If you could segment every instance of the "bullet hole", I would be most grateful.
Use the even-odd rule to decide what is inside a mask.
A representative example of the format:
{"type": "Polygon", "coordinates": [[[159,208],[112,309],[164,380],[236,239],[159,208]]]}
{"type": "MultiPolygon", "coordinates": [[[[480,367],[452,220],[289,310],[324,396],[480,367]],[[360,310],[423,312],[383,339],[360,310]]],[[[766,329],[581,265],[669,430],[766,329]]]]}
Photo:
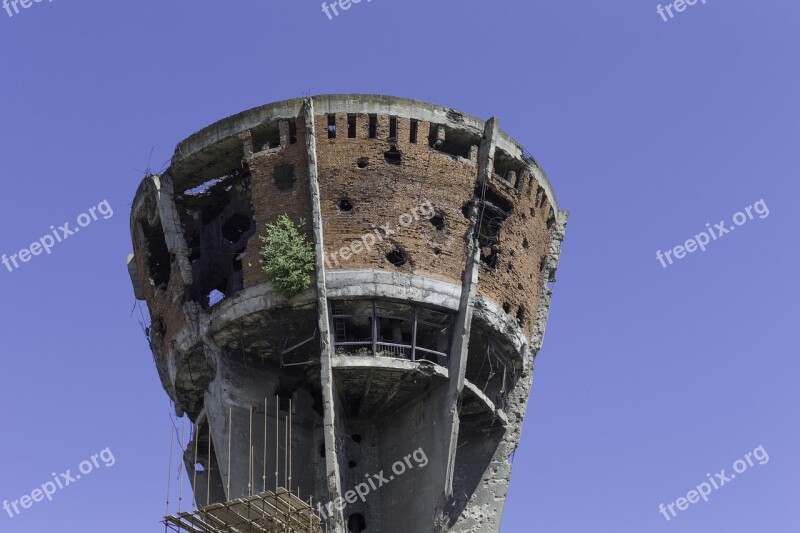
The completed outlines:
{"type": "Polygon", "coordinates": [[[516,316],[516,317],[519,322],[519,323],[523,323],[525,319],[525,310],[523,306],[520,306],[517,311],[516,316]]]}
{"type": "Polygon", "coordinates": [[[511,257],[514,257],[515,256],[515,252],[512,248],[510,251],[509,249],[509,253],[511,257]]]}
{"type": "Polygon", "coordinates": [[[400,250],[396,249],[385,255],[386,259],[395,266],[399,267],[405,264],[406,260],[403,254],[400,250]]]}
{"type": "Polygon", "coordinates": [[[367,168],[369,162],[368,158],[362,158],[358,159],[357,164],[358,168],[361,169],[367,168]]]}
{"type": "Polygon", "coordinates": [[[361,443],[362,439],[361,435],[359,434],[355,434],[351,436],[351,439],[356,443],[361,443]]]}
{"type": "Polygon", "coordinates": [[[438,247],[434,247],[433,250],[434,254],[436,255],[440,255],[442,252],[442,248],[438,247]]]}
{"type": "Polygon", "coordinates": [[[522,244],[522,245],[524,249],[528,249],[530,245],[529,246],[529,242],[526,237],[525,239],[524,237],[522,244]]]}
{"type": "Polygon", "coordinates": [[[356,467],[357,465],[358,464],[354,461],[350,460],[348,463],[348,467],[352,469],[356,467]]]}
{"type": "Polygon", "coordinates": [[[353,210],[353,206],[351,202],[348,200],[343,198],[337,201],[337,206],[340,210],[345,212],[349,212],[353,210]]]}
{"type": "Polygon", "coordinates": [[[442,215],[436,212],[428,221],[439,231],[444,231],[445,227],[444,219],[442,215]]]}
{"type": "Polygon", "coordinates": [[[503,303],[502,307],[505,313],[510,313],[511,309],[511,305],[510,304],[506,302],[507,303],[503,303]]]}

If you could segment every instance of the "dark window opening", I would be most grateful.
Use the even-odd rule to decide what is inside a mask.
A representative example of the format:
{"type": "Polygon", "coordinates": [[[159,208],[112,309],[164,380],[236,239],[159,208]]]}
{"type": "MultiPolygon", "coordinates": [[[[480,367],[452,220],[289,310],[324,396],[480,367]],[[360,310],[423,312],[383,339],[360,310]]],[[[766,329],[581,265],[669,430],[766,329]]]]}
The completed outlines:
{"type": "Polygon", "coordinates": [[[413,119],[410,121],[410,125],[409,142],[412,143],[417,143],[418,131],[418,121],[413,119]]]}
{"type": "Polygon", "coordinates": [[[349,416],[355,418],[357,417],[361,407],[363,399],[362,396],[348,393],[345,393],[345,408],[349,416]]]}
{"type": "Polygon", "coordinates": [[[152,227],[146,224],[141,224],[142,228],[147,252],[147,256],[149,271],[149,275],[156,287],[162,289],[166,288],[170,279],[171,269],[171,255],[169,251],[160,225],[152,227]]]}
{"type": "Polygon", "coordinates": [[[294,165],[282,165],[275,168],[274,178],[274,182],[278,189],[282,191],[288,190],[292,188],[295,182],[294,165]]]}
{"type": "Polygon", "coordinates": [[[296,119],[293,118],[288,121],[289,131],[289,140],[290,144],[295,144],[297,141],[297,126],[296,119]]]}
{"type": "Polygon", "coordinates": [[[386,162],[390,164],[399,165],[402,163],[402,155],[399,151],[396,146],[392,146],[389,151],[385,152],[384,155],[386,162]]]}
{"type": "Polygon", "coordinates": [[[369,138],[373,138],[373,139],[377,137],[377,114],[369,114],[369,138]]]}
{"type": "Polygon", "coordinates": [[[405,265],[407,261],[401,250],[396,249],[386,254],[386,259],[395,266],[398,267],[405,265]]]}
{"type": "Polygon", "coordinates": [[[252,226],[252,222],[250,218],[236,212],[222,227],[222,232],[223,238],[231,244],[237,243],[241,237],[243,235],[249,232],[252,226]]]}
{"type": "Polygon", "coordinates": [[[348,128],[348,138],[356,138],[356,134],[357,130],[356,125],[357,124],[356,119],[356,115],[348,114],[347,118],[348,128]]]}
{"type": "Polygon", "coordinates": [[[369,162],[368,158],[361,158],[357,160],[357,165],[359,169],[363,169],[367,167],[369,162]]]}
{"type": "Polygon", "coordinates": [[[352,211],[353,207],[352,203],[348,200],[346,199],[341,199],[337,201],[337,207],[342,211],[343,211],[347,212],[352,211]]]}
{"type": "Polygon", "coordinates": [[[332,139],[336,137],[336,118],[335,114],[327,114],[327,125],[328,139],[332,139]]]}
{"type": "Polygon", "coordinates": [[[394,140],[395,142],[397,139],[397,118],[396,116],[392,116],[391,118],[390,116],[390,123],[389,128],[390,130],[389,135],[390,141],[394,140]]]}
{"type": "Polygon", "coordinates": [[[366,530],[366,523],[365,519],[363,515],[359,513],[351,514],[348,520],[348,531],[355,533],[360,533],[366,530]]]}

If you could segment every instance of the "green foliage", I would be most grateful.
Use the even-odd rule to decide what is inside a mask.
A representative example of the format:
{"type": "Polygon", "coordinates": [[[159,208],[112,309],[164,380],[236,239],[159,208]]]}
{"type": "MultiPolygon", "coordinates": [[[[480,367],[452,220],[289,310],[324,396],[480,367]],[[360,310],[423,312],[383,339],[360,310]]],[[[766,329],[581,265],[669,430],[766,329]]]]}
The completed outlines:
{"type": "Polygon", "coordinates": [[[315,253],[312,245],[299,230],[306,222],[302,218],[297,226],[285,213],[273,224],[267,224],[267,231],[265,236],[261,236],[263,245],[260,251],[262,266],[268,278],[275,286],[277,291],[282,294],[291,297],[301,292],[309,287],[311,283],[311,275],[315,269],[315,253]]]}

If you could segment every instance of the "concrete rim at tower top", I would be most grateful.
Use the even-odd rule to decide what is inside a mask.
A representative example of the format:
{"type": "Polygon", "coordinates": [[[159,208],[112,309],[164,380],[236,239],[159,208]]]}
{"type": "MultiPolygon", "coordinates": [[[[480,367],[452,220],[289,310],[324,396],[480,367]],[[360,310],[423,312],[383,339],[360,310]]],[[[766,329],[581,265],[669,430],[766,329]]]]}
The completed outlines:
{"type": "MultiPolygon", "coordinates": [[[[481,135],[486,121],[454,108],[410,98],[376,94],[342,93],[317,95],[282,100],[254,107],[219,120],[193,133],[177,144],[167,172],[174,169],[197,153],[217,143],[250,129],[272,121],[296,117],[302,114],[304,104],[308,98],[313,99],[315,115],[334,113],[355,113],[393,115],[458,127],[481,135]]],[[[513,157],[526,163],[534,176],[544,189],[555,210],[559,210],[557,198],[553,187],[546,173],[532,156],[527,155],[521,144],[500,128],[496,145],[513,157]]]]}

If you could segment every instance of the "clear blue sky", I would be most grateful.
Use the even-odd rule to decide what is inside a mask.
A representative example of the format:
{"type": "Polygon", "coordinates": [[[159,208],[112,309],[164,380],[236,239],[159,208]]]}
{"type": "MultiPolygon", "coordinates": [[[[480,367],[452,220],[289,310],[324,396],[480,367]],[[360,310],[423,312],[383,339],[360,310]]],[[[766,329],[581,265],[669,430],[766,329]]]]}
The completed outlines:
{"type": "Polygon", "coordinates": [[[2,298],[0,396],[0,500],[15,499],[109,446],[117,464],[99,469],[12,520],[0,509],[0,532],[30,533],[54,530],[129,533],[157,532],[164,507],[170,408],[138,322],[124,258],[130,250],[128,208],[145,167],[160,169],[179,140],[214,121],[250,107],[305,93],[370,92],[407,96],[455,107],[480,117],[499,116],[502,128],[521,141],[545,168],[570,219],[544,347],[537,359],[534,383],[502,532],[797,532],[800,528],[800,426],[798,422],[798,184],[799,6],[796,1],[706,0],[663,22],[652,1],[472,1],[375,0],[360,3],[330,22],[316,0],[210,2],[206,0],[58,1],[36,3],[11,18],[0,10],[0,253],[12,254],[106,198],[114,211],[11,273],[0,264],[2,298]],[[657,507],[675,500],[761,444],[770,457],[667,523],[657,507]],[[762,198],[770,211],[664,269],[655,257],[762,198]]]}

